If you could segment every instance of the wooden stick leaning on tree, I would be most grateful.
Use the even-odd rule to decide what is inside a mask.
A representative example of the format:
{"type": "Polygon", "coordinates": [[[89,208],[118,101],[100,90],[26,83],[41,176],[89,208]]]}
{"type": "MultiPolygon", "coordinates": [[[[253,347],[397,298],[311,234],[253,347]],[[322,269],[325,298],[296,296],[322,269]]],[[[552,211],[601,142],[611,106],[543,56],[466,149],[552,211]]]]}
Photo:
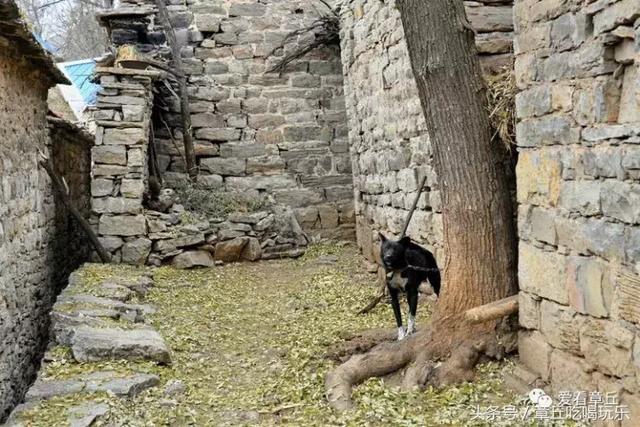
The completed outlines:
{"type": "Polygon", "coordinates": [[[47,157],[41,152],[43,159],[39,161],[40,166],[45,170],[51,179],[54,189],[60,197],[60,199],[69,211],[73,217],[77,220],[81,227],[87,235],[94,248],[102,261],[102,262],[107,263],[111,261],[111,256],[105,249],[100,242],[87,221],[73,204],[70,198],[68,187],[64,181],[64,179],[57,174],[49,158],[47,157]]]}
{"type": "MultiPolygon", "coordinates": [[[[416,208],[423,189],[426,183],[426,174],[421,181],[415,198],[413,203],[407,215],[401,234],[400,238],[403,238],[405,235],[414,212],[416,208]]],[[[367,313],[377,306],[384,297],[386,292],[386,282],[383,281],[380,287],[378,295],[372,299],[370,303],[365,307],[358,312],[358,314],[365,314],[367,313]]]]}

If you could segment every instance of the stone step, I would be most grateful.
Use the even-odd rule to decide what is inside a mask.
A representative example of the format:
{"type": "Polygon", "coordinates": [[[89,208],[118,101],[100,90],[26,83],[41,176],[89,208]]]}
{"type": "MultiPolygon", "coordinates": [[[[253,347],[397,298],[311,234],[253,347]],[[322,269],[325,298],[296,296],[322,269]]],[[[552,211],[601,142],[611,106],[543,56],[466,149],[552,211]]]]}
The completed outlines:
{"type": "MultiPolygon", "coordinates": [[[[109,412],[109,405],[98,401],[87,401],[77,405],[75,405],[66,409],[67,423],[68,427],[88,427],[92,425],[101,417],[106,416],[109,412]]],[[[22,421],[22,415],[31,410],[37,409],[39,401],[31,401],[17,406],[12,412],[3,427],[28,427],[30,423],[22,421]]]]}
{"type": "Polygon", "coordinates": [[[63,380],[56,380],[38,379],[30,388],[25,397],[26,402],[50,399],[54,397],[77,393],[110,392],[121,397],[133,397],[145,389],[158,385],[160,380],[158,376],[149,374],[135,374],[124,377],[113,371],[101,371],[86,375],[63,380]]]}
{"type": "Polygon", "coordinates": [[[135,329],[131,330],[114,328],[97,328],[86,326],[82,326],[76,329],[71,340],[71,347],[74,358],[80,362],[86,362],[115,359],[140,360],[148,360],[155,361],[161,364],[171,364],[171,358],[169,350],[163,339],[154,329],[135,329]]]}
{"type": "Polygon", "coordinates": [[[87,402],[67,409],[69,427],[88,427],[94,424],[97,419],[106,415],[109,413],[109,407],[107,404],[99,402],[87,402]]]}

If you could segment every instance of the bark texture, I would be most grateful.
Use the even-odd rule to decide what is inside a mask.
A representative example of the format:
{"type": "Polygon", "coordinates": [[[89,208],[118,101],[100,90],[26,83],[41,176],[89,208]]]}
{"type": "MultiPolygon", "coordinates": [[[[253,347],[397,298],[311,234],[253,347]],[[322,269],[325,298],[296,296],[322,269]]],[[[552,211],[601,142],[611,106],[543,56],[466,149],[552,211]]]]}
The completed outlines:
{"type": "Polygon", "coordinates": [[[467,20],[462,0],[399,0],[397,4],[401,15],[410,58],[432,146],[434,165],[442,198],[445,261],[443,266],[443,285],[429,328],[399,343],[383,343],[372,348],[368,353],[356,355],[327,375],[326,390],[329,403],[339,411],[351,407],[350,387],[372,376],[381,376],[405,368],[403,386],[409,388],[430,384],[438,386],[473,379],[473,367],[482,356],[500,357],[504,351],[504,340],[497,338],[497,329],[501,322],[495,319],[471,325],[463,314],[469,309],[505,298],[517,292],[517,244],[508,176],[504,161],[508,154],[503,144],[492,140],[484,81],[476,52],[473,30],[467,20]],[[441,364],[434,364],[434,360],[444,360],[441,364]]]}
{"type": "Polygon", "coordinates": [[[444,287],[434,315],[434,322],[441,322],[468,309],[507,297],[517,292],[517,245],[508,180],[503,161],[506,154],[504,146],[492,140],[485,92],[486,88],[475,49],[474,32],[466,18],[463,2],[459,0],[401,0],[399,5],[411,62],[432,146],[435,168],[442,197],[445,263],[444,268],[444,287]]]}

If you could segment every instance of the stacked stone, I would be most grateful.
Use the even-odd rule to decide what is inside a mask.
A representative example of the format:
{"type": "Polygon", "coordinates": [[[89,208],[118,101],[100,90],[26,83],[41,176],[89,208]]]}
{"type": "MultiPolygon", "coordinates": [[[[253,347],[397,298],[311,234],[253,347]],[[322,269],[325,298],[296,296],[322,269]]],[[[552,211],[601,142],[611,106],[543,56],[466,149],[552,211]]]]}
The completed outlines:
{"type": "Polygon", "coordinates": [[[637,183],[640,166],[640,97],[640,3],[636,0],[612,0],[563,2],[520,0],[516,2],[515,71],[520,92],[516,98],[519,157],[517,169],[517,195],[519,203],[519,237],[520,323],[526,330],[520,334],[520,359],[529,372],[550,384],[552,390],[598,390],[615,392],[624,404],[630,405],[633,415],[628,425],[636,425],[640,410],[639,322],[640,279],[637,266],[640,259],[640,187],[637,183]]]}
{"type": "MultiPolygon", "coordinates": [[[[266,72],[278,59],[268,57],[291,31],[308,25],[316,19],[315,6],[305,1],[271,2],[196,1],[185,4],[170,1],[169,11],[187,73],[197,162],[200,168],[200,181],[213,189],[267,196],[279,204],[293,208],[303,229],[326,238],[348,238],[353,236],[353,194],[343,97],[341,65],[338,49],[333,47],[318,48],[291,64],[284,73],[266,72]]],[[[115,45],[133,43],[149,55],[167,56],[168,51],[153,1],[122,2],[121,9],[100,16],[109,33],[115,45]]],[[[160,171],[169,184],[186,178],[181,151],[170,139],[181,139],[179,105],[168,91],[159,96],[170,109],[156,125],[160,171]]],[[[288,52],[315,36],[307,35],[292,39],[283,50],[288,52]]],[[[284,52],[279,51],[274,54],[280,58],[284,52]]]]}
{"type": "Polygon", "coordinates": [[[97,74],[102,88],[99,93],[94,115],[97,124],[95,144],[92,150],[93,168],[93,177],[91,185],[92,205],[92,221],[96,226],[99,238],[105,249],[112,254],[114,262],[137,263],[145,261],[151,249],[151,242],[147,237],[148,233],[146,219],[143,213],[143,196],[148,176],[147,155],[150,131],[151,109],[153,100],[152,81],[162,76],[159,72],[126,69],[122,68],[97,68],[97,74]]]}
{"type": "Polygon", "coordinates": [[[223,262],[252,261],[285,257],[296,257],[303,254],[308,241],[301,231],[291,210],[278,212],[263,211],[248,213],[232,213],[226,218],[215,218],[184,224],[177,213],[165,214],[148,210],[147,217],[150,232],[148,238],[154,243],[148,261],[151,265],[171,264],[177,268],[210,267],[223,262]]]}
{"type": "Polygon", "coordinates": [[[40,152],[48,155],[67,181],[74,202],[85,200],[87,187],[76,187],[87,178],[78,176],[87,172],[86,152],[89,146],[83,146],[77,158],[67,144],[58,142],[54,130],[53,149],[49,137],[47,123],[47,91],[52,85],[69,83],[53,64],[53,59],[40,46],[25,23],[16,4],[11,1],[2,1],[0,7],[0,424],[14,405],[21,401],[28,386],[33,381],[48,334],[48,314],[56,294],[62,284],[58,279],[68,273],[79,258],[66,252],[67,247],[79,248],[78,241],[82,236],[65,227],[58,228],[57,205],[61,204],[54,195],[50,180],[45,170],[39,166],[40,152]],[[63,159],[73,159],[73,163],[62,165],[63,159]]]}
{"type": "MultiPolygon", "coordinates": [[[[341,37],[342,59],[345,77],[345,97],[350,126],[349,130],[356,201],[356,229],[359,246],[367,258],[374,262],[376,256],[378,231],[399,234],[423,176],[427,175],[427,181],[408,231],[408,235],[435,251],[437,258],[441,258],[442,225],[440,199],[437,180],[431,161],[431,148],[405,41],[401,20],[394,1],[382,2],[375,0],[344,0],[341,10],[341,37]]],[[[477,32],[476,43],[482,64],[487,72],[497,71],[512,61],[512,1],[493,1],[465,3],[468,18],[477,32]]]]}
{"type": "MultiPolygon", "coordinates": [[[[84,218],[88,218],[91,210],[91,196],[90,192],[91,178],[91,148],[94,143],[94,136],[87,131],[63,119],[47,116],[50,140],[50,155],[54,169],[63,177],[68,188],[71,202],[84,218]]],[[[89,259],[92,249],[91,243],[76,218],[70,215],[67,207],[62,203],[56,203],[55,210],[55,235],[52,239],[51,248],[57,256],[55,262],[56,269],[53,273],[53,279],[60,287],[64,285],[70,273],[89,259]]]]}
{"type": "MultiPolygon", "coordinates": [[[[58,298],[51,311],[50,348],[64,347],[69,349],[73,359],[80,363],[122,360],[144,360],[164,364],[171,364],[170,350],[163,338],[148,321],[148,316],[156,311],[153,306],[134,302],[144,300],[154,283],[153,277],[143,271],[128,270],[120,273],[115,272],[103,281],[97,283],[89,279],[95,276],[91,266],[87,264],[70,276],[68,285],[58,298]]],[[[97,393],[108,393],[125,399],[134,397],[147,389],[161,383],[157,375],[142,372],[120,373],[110,370],[99,370],[100,363],[96,363],[93,371],[61,379],[40,375],[25,395],[24,403],[15,408],[7,422],[8,426],[23,426],[28,424],[21,416],[26,412],[36,411],[45,406],[46,400],[80,394],[85,398],[82,404],[70,407],[68,411],[68,425],[79,426],[92,425],[96,418],[108,415],[109,406],[92,397],[97,393]]],[[[51,369],[51,365],[61,363],[56,357],[49,356],[43,359],[41,373],[51,369]]]]}

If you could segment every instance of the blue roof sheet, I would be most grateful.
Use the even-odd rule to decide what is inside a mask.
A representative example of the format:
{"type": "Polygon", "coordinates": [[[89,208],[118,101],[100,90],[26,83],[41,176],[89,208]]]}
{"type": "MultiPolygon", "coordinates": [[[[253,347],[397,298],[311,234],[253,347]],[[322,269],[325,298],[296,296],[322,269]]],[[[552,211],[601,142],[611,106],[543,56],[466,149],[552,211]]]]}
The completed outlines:
{"type": "Polygon", "coordinates": [[[40,35],[42,34],[32,33],[39,44],[47,51],[52,54],[56,54],[59,50],[59,48],[54,45],[42,37],[44,36],[40,35]]]}
{"type": "Polygon", "coordinates": [[[69,79],[78,89],[82,97],[87,105],[95,105],[97,100],[97,94],[100,89],[100,86],[90,81],[96,66],[95,60],[89,58],[88,60],[76,61],[69,63],[63,63],[59,64],[64,70],[69,79]]]}

